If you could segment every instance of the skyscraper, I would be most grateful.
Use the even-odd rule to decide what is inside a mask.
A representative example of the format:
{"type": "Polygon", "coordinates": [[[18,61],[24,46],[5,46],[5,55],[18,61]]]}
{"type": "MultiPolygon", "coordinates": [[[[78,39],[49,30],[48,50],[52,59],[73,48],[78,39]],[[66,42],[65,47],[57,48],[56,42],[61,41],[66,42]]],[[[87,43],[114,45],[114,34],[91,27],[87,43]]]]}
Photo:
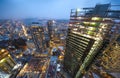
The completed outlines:
{"type": "Polygon", "coordinates": [[[120,70],[120,65],[119,67],[120,64],[119,59],[120,59],[119,55],[120,57],[119,51],[120,53],[120,34],[118,35],[112,39],[112,41],[107,47],[104,51],[103,54],[105,54],[101,57],[100,61],[101,59],[101,63],[100,63],[102,67],[103,65],[104,70],[106,70],[113,73],[118,72],[119,74],[120,70]]]}
{"type": "Polygon", "coordinates": [[[119,51],[120,53],[120,34],[116,34],[116,36],[114,33],[115,36],[111,38],[111,40],[109,44],[104,44],[103,47],[105,48],[100,51],[99,52],[97,55],[97,56],[92,63],[93,64],[89,66],[89,70],[87,71],[86,72],[84,76],[88,78],[90,77],[91,78],[91,77],[95,78],[95,74],[97,77],[104,78],[119,78],[120,76],[120,66],[119,66],[120,64],[119,59],[120,59],[119,55],[120,57],[119,51]]]}
{"type": "Polygon", "coordinates": [[[69,27],[68,34],[66,42],[66,46],[64,62],[64,66],[67,72],[68,71],[70,73],[73,78],[81,78],[81,77],[88,68],[95,56],[99,51],[102,47],[103,41],[106,37],[107,34],[109,34],[109,32],[111,29],[114,23],[112,19],[107,17],[106,13],[103,14],[100,10],[101,7],[105,7],[104,10],[106,12],[107,12],[109,8],[109,4],[102,4],[100,5],[96,5],[96,7],[92,10],[86,11],[86,9],[83,9],[83,11],[81,11],[78,9],[74,10],[73,8],[71,11],[71,13],[69,27]],[[99,6],[99,9],[95,9],[98,8],[99,6]]]}
{"type": "Polygon", "coordinates": [[[34,44],[35,44],[36,50],[38,53],[42,53],[45,52],[46,48],[46,44],[45,40],[44,31],[42,27],[38,26],[33,26],[29,28],[31,29],[30,30],[34,44]]]}
{"type": "Polygon", "coordinates": [[[54,33],[55,27],[55,21],[53,20],[49,20],[47,23],[48,29],[48,33],[51,40],[52,38],[53,37],[55,32],[54,33]]]}
{"type": "Polygon", "coordinates": [[[0,52],[0,72],[3,72],[7,74],[11,74],[13,69],[16,64],[16,63],[12,58],[6,49],[1,49],[0,52]]]}

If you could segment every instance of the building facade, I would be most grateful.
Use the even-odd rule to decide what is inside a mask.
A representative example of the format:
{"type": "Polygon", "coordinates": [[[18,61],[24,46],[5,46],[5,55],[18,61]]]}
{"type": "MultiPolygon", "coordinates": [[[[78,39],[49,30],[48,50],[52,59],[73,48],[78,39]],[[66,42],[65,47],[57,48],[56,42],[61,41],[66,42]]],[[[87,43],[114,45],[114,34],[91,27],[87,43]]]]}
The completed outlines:
{"type": "Polygon", "coordinates": [[[81,11],[78,9],[74,10],[73,8],[71,11],[70,20],[68,34],[66,41],[66,46],[64,62],[64,66],[67,72],[70,73],[73,78],[81,78],[82,76],[88,69],[96,55],[102,47],[103,41],[106,39],[108,39],[108,34],[110,34],[110,31],[114,24],[114,23],[113,19],[108,17],[106,12],[108,11],[110,6],[110,4],[103,4],[99,5],[101,4],[97,5],[96,6],[96,7],[91,10],[92,9],[91,8],[84,8],[83,11],[81,11]],[[106,13],[103,14],[101,10],[102,7],[104,7],[104,10],[102,10],[106,13]],[[89,10],[87,9],[91,9],[90,10],[89,10]]]}
{"type": "Polygon", "coordinates": [[[50,39],[52,39],[54,32],[54,27],[53,27],[55,22],[53,21],[55,20],[48,20],[47,24],[48,28],[48,32],[50,39]]]}
{"type": "Polygon", "coordinates": [[[0,72],[3,72],[7,74],[11,74],[13,69],[16,64],[16,63],[12,58],[9,53],[6,49],[1,49],[0,52],[0,69],[1,71],[0,72]]]}
{"type": "Polygon", "coordinates": [[[38,53],[42,53],[46,51],[46,44],[45,40],[44,31],[42,27],[38,26],[34,26],[30,27],[30,30],[34,44],[35,44],[36,50],[38,53]]]}

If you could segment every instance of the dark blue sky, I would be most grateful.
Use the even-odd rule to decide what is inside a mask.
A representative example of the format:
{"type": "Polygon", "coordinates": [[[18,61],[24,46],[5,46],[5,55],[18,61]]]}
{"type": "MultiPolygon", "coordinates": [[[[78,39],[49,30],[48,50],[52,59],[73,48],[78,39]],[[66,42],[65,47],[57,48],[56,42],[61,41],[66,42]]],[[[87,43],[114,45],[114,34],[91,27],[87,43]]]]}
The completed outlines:
{"type": "Polygon", "coordinates": [[[71,9],[76,8],[90,7],[95,6],[96,3],[109,3],[111,2],[113,4],[120,4],[120,1],[118,0],[0,0],[0,18],[35,18],[33,17],[37,18],[35,17],[40,18],[40,17],[45,18],[54,18],[61,19],[66,18],[64,19],[69,19],[70,11],[71,9]]]}

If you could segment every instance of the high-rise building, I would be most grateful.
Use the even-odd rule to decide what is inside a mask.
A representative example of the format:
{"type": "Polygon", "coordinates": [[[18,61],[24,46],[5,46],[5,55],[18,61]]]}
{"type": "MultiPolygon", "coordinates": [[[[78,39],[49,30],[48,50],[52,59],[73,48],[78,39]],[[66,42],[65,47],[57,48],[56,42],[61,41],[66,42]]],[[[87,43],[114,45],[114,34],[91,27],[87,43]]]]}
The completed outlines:
{"type": "Polygon", "coordinates": [[[114,76],[115,73],[119,73],[120,75],[120,65],[119,67],[120,64],[119,59],[120,59],[119,55],[120,57],[119,51],[120,53],[120,34],[118,35],[117,36],[113,38],[111,42],[103,52],[102,54],[104,55],[100,57],[99,58],[100,63],[99,63],[101,66],[101,68],[104,68],[104,71],[108,71],[109,72],[114,73],[113,76],[114,76]]]}
{"type": "Polygon", "coordinates": [[[48,29],[48,33],[51,40],[52,38],[53,37],[55,32],[54,33],[55,29],[55,21],[53,20],[49,20],[47,23],[48,29]]]}
{"type": "Polygon", "coordinates": [[[120,64],[119,59],[120,59],[119,55],[120,57],[119,51],[120,53],[120,34],[113,34],[117,36],[112,37],[111,40],[109,44],[104,44],[103,47],[105,48],[100,51],[99,52],[96,57],[92,63],[92,65],[90,65],[90,67],[88,71],[86,71],[84,77],[87,78],[85,77],[90,78],[95,78],[94,76],[96,75],[97,77],[104,78],[119,78],[120,76],[120,66],[119,66],[120,64]]]}
{"type": "Polygon", "coordinates": [[[16,64],[16,63],[12,58],[9,53],[6,49],[1,49],[0,52],[0,72],[3,72],[7,74],[11,74],[13,69],[16,64]]]}
{"type": "Polygon", "coordinates": [[[64,66],[67,72],[70,73],[73,78],[81,78],[85,71],[87,71],[96,54],[97,54],[102,47],[102,46],[104,39],[108,39],[108,37],[107,35],[111,32],[109,32],[114,24],[114,20],[108,17],[106,12],[107,12],[109,8],[109,4],[103,4],[99,5],[101,4],[97,5],[96,6],[93,10],[92,9],[92,13],[88,13],[91,12],[91,10],[87,11],[85,10],[90,8],[82,9],[86,11],[81,11],[78,9],[74,10],[73,8],[71,11],[70,21],[69,26],[68,35],[66,41],[66,46],[64,62],[64,66]],[[101,7],[105,7],[104,10],[105,13],[103,15],[101,7]],[[100,9],[95,9],[98,8],[100,9]]]}
{"type": "Polygon", "coordinates": [[[46,51],[46,44],[45,40],[44,31],[42,27],[38,26],[34,26],[30,27],[30,30],[34,44],[35,44],[36,50],[38,53],[42,53],[46,51]]]}

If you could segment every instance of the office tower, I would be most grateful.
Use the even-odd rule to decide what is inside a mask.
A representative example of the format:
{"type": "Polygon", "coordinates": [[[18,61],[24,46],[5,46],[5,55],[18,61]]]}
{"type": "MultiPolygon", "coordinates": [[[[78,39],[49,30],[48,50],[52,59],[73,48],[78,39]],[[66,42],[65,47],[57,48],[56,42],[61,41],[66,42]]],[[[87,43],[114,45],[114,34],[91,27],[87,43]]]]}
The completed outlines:
{"type": "Polygon", "coordinates": [[[46,44],[44,35],[44,31],[42,27],[38,26],[33,26],[29,28],[31,29],[30,30],[34,44],[35,44],[36,50],[38,53],[42,53],[45,52],[46,48],[46,44]]]}
{"type": "Polygon", "coordinates": [[[12,70],[16,64],[16,63],[12,58],[9,53],[6,49],[1,49],[0,52],[0,72],[3,72],[7,74],[11,74],[12,72],[12,70]]]}
{"type": "Polygon", "coordinates": [[[105,49],[107,50],[104,50],[103,54],[104,54],[101,59],[101,63],[104,68],[108,71],[113,72],[120,72],[120,65],[119,67],[120,63],[119,61],[120,57],[119,58],[120,54],[119,51],[120,53],[120,35],[118,35],[118,37],[117,35],[115,39],[112,39],[112,43],[108,44],[110,45],[105,49]]]}
{"type": "Polygon", "coordinates": [[[44,32],[45,37],[46,47],[49,47],[49,44],[50,40],[49,35],[47,31],[44,32]]]}
{"type": "Polygon", "coordinates": [[[119,67],[120,64],[119,59],[120,59],[119,55],[120,57],[119,51],[120,53],[120,32],[118,36],[117,34],[117,36],[113,38],[111,42],[103,52],[103,55],[100,57],[99,55],[99,59],[97,61],[99,60],[100,61],[99,64],[104,72],[106,73],[104,74],[109,74],[116,78],[118,78],[120,75],[116,75],[119,74],[120,74],[120,65],[119,67]]]}
{"type": "MultiPolygon", "coordinates": [[[[66,46],[64,62],[64,66],[67,72],[69,72],[71,74],[72,78],[81,78],[84,73],[89,69],[89,67],[95,56],[99,51],[100,50],[101,50],[104,39],[108,38],[107,37],[106,35],[108,35],[114,23],[112,19],[107,17],[106,13],[104,13],[104,14],[96,8],[98,8],[98,5],[96,5],[96,7],[92,9],[88,10],[89,8],[83,9],[83,11],[81,11],[78,9],[74,10],[73,8],[71,11],[70,20],[68,34],[66,42],[66,46]],[[85,10],[87,9],[87,11],[85,10]]],[[[105,6],[110,4],[103,4],[103,7],[101,3],[101,5],[99,5],[99,8],[104,7],[106,7],[103,9],[107,10],[105,12],[109,9],[109,6],[105,6]]]]}
{"type": "Polygon", "coordinates": [[[51,40],[52,38],[53,37],[55,32],[54,33],[55,27],[55,21],[53,20],[49,20],[47,23],[48,29],[48,33],[51,40]]]}
{"type": "Polygon", "coordinates": [[[88,77],[93,78],[95,78],[95,75],[100,78],[119,78],[120,76],[120,66],[119,66],[120,64],[119,59],[120,59],[119,55],[120,57],[119,51],[120,53],[120,34],[116,34],[116,35],[113,39],[112,37],[110,42],[106,47],[106,44],[103,45],[104,49],[105,50],[100,51],[97,56],[94,60],[91,66],[90,65],[90,69],[86,72],[84,76],[90,78],[88,77]]]}

